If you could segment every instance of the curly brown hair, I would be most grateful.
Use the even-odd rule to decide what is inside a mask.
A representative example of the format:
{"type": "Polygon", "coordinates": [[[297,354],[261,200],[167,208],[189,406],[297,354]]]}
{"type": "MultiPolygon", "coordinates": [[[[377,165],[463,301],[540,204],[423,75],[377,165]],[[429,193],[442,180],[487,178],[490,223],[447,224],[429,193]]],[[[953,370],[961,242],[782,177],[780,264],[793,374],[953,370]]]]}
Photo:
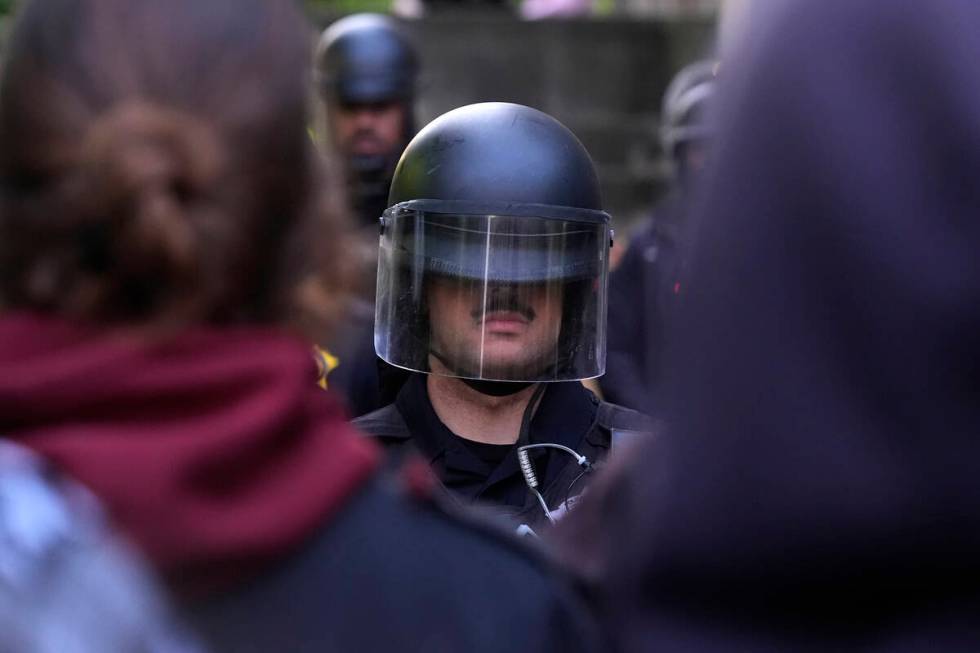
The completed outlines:
{"type": "Polygon", "coordinates": [[[292,0],[40,0],[25,5],[10,40],[0,88],[0,301],[5,309],[27,309],[94,321],[143,324],[248,323],[298,320],[313,307],[322,319],[338,313],[346,278],[343,213],[330,204],[336,187],[315,152],[306,131],[311,33],[292,0]]]}

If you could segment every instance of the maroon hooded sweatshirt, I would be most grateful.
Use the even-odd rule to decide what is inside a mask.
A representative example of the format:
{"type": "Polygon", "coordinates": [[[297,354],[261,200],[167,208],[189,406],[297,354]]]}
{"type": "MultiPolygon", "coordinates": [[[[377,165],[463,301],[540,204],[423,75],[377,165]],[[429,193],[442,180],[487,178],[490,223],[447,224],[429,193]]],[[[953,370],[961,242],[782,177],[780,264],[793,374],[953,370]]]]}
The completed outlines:
{"type": "Polygon", "coordinates": [[[140,336],[24,314],[0,318],[0,435],[33,449],[99,496],[115,521],[178,592],[202,594],[248,578],[303,544],[353,496],[377,468],[379,454],[349,427],[339,403],[315,385],[316,368],[306,343],[272,330],[255,328],[197,328],[166,337],[140,336]]]}

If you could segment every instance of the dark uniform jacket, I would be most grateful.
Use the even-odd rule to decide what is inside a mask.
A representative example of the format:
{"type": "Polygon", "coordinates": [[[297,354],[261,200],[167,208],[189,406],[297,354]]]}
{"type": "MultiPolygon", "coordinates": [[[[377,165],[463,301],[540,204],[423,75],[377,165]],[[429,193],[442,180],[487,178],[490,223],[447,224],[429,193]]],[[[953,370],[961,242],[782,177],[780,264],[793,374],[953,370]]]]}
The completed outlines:
{"type": "Polygon", "coordinates": [[[244,588],[185,607],[191,626],[219,651],[266,653],[277,651],[380,652],[403,651],[434,653],[519,651],[585,653],[601,651],[594,621],[568,583],[563,585],[541,553],[495,525],[424,496],[426,492],[403,473],[379,475],[352,498],[341,514],[295,554],[244,588]]]}
{"type": "Polygon", "coordinates": [[[633,236],[620,264],[610,275],[608,313],[608,345],[606,374],[598,380],[605,397],[614,403],[644,411],[656,416],[659,411],[659,390],[662,383],[664,359],[667,342],[665,338],[667,319],[674,310],[681,290],[680,282],[681,254],[679,247],[679,224],[683,222],[684,200],[679,191],[666,198],[633,236]]]}
{"type": "Polygon", "coordinates": [[[409,373],[388,364],[376,355],[374,340],[374,324],[375,318],[374,285],[376,264],[377,232],[376,226],[373,230],[372,260],[365,262],[363,275],[369,280],[361,290],[362,296],[351,302],[342,328],[323,344],[337,360],[336,369],[332,370],[327,379],[329,389],[343,397],[350,416],[357,417],[366,414],[384,406],[392,401],[409,373]]]}
{"type": "MultiPolygon", "coordinates": [[[[519,524],[526,524],[536,529],[549,523],[537,498],[529,491],[519,464],[516,446],[512,446],[497,464],[486,461],[472,451],[473,444],[453,434],[439,419],[428,397],[425,375],[417,374],[405,384],[393,404],[353,421],[356,427],[379,441],[396,460],[412,453],[420,454],[432,467],[452,496],[463,503],[476,502],[495,505],[519,524]]],[[[650,421],[640,413],[601,401],[578,382],[548,384],[530,424],[528,444],[553,443],[566,446],[595,463],[605,460],[614,443],[650,431],[650,421]]],[[[543,498],[553,513],[563,514],[566,500],[581,494],[595,473],[584,470],[572,455],[552,449],[534,449],[529,452],[543,498]]]]}
{"type": "Polygon", "coordinates": [[[330,349],[330,353],[337,357],[337,367],[327,377],[328,388],[344,398],[349,415],[356,417],[369,413],[392,402],[409,373],[386,363],[375,354],[373,324],[374,317],[372,313],[368,318],[350,320],[347,327],[349,332],[344,339],[330,349]]]}

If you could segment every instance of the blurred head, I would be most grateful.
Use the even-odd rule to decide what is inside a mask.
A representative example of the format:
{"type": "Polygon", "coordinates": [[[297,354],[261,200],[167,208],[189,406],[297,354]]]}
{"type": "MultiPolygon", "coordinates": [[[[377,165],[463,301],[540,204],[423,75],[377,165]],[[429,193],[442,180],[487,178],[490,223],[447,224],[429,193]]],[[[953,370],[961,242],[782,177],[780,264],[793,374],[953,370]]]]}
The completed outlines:
{"type": "Polygon", "coordinates": [[[786,4],[785,2],[773,3],[762,0],[722,0],[719,18],[717,25],[717,40],[722,56],[726,59],[739,49],[744,41],[749,38],[748,34],[753,24],[766,17],[769,12],[786,4]]]}
{"type": "Polygon", "coordinates": [[[664,392],[652,398],[667,416],[666,437],[652,439],[629,457],[632,470],[597,493],[589,510],[605,519],[577,525],[578,533],[600,534],[580,550],[601,584],[607,632],[614,633],[616,650],[780,651],[867,651],[870,637],[890,650],[980,649],[973,601],[980,539],[980,438],[980,184],[980,88],[976,63],[980,58],[980,4],[972,0],[882,2],[878,0],[759,2],[763,15],[726,74],[718,105],[719,127],[715,157],[690,221],[684,301],[671,317],[664,392]]]}
{"type": "MultiPolygon", "coordinates": [[[[85,319],[131,322],[273,322],[295,314],[296,306],[311,297],[326,298],[341,283],[336,268],[323,268],[303,247],[307,233],[329,230],[339,237],[342,230],[315,194],[317,166],[306,132],[307,27],[291,0],[102,0],[36,0],[25,6],[9,42],[0,95],[0,290],[4,307],[57,313],[85,319]]],[[[319,241],[321,261],[337,261],[340,243],[319,241]]]]}
{"type": "Polygon", "coordinates": [[[683,185],[698,177],[703,171],[707,163],[714,130],[709,122],[708,109],[716,90],[718,61],[704,60],[688,65],[677,74],[669,85],[664,97],[662,113],[662,144],[674,167],[678,182],[683,185]]]}

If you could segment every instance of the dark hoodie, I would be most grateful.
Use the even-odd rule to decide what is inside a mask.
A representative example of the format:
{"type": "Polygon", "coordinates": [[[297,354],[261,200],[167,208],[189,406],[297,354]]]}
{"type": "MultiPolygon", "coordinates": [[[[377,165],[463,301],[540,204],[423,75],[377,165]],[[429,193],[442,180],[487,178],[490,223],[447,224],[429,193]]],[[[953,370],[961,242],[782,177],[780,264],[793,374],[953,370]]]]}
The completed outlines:
{"type": "Polygon", "coordinates": [[[165,337],[140,336],[28,315],[6,315],[0,322],[0,434],[33,450],[94,492],[126,535],[133,539],[174,591],[187,621],[213,651],[255,652],[286,651],[595,651],[595,634],[591,620],[544,561],[490,527],[451,515],[424,496],[427,476],[396,478],[377,473],[380,459],[374,446],[351,429],[337,401],[315,384],[316,368],[309,345],[271,330],[252,328],[198,328],[165,337]]]}
{"type": "Polygon", "coordinates": [[[704,200],[698,210],[685,300],[678,312],[676,357],[670,365],[672,427],[669,436],[643,451],[632,470],[610,480],[580,509],[565,551],[596,583],[597,600],[623,651],[802,650],[962,651],[980,649],[980,299],[980,4],[973,0],[799,0],[757,30],[740,55],[724,63],[720,137],[704,200]]]}

